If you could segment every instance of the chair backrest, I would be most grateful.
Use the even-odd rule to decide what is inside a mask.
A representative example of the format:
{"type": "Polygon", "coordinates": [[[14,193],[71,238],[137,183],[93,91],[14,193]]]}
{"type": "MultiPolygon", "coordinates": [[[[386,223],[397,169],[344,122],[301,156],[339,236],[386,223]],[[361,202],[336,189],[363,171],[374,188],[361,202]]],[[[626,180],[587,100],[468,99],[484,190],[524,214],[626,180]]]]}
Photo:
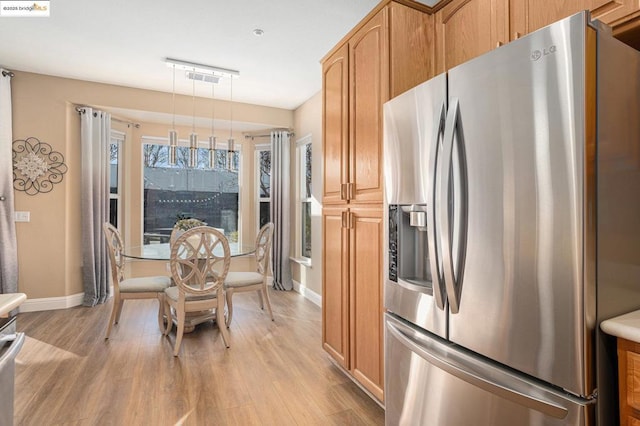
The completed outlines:
{"type": "Polygon", "coordinates": [[[267,275],[269,271],[269,266],[274,227],[274,223],[269,222],[260,229],[256,238],[255,251],[255,255],[257,271],[258,272],[263,275],[267,275]]]}
{"type": "Polygon", "coordinates": [[[116,228],[108,222],[103,223],[103,230],[108,248],[110,265],[112,273],[113,286],[117,286],[123,280],[124,274],[124,259],[122,255],[123,245],[122,239],[117,228],[116,228]]]}
{"type": "Polygon", "coordinates": [[[201,226],[190,229],[179,235],[171,246],[170,268],[174,281],[181,291],[197,295],[211,294],[221,288],[227,275],[230,263],[230,249],[227,239],[222,233],[211,227],[201,226]]]}

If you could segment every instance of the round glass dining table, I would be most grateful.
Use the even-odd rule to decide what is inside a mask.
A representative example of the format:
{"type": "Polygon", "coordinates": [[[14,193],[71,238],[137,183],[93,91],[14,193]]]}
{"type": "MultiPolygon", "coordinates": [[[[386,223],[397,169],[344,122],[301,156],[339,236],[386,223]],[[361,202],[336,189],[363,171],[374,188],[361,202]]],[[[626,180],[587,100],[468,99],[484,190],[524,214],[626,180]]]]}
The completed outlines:
{"type": "MultiPolygon", "coordinates": [[[[143,260],[159,260],[170,261],[170,243],[153,243],[138,246],[125,247],[122,254],[124,257],[129,258],[143,260]]],[[[237,242],[229,242],[231,257],[238,257],[250,255],[254,253],[255,249],[254,245],[250,244],[244,244],[237,242]]]]}

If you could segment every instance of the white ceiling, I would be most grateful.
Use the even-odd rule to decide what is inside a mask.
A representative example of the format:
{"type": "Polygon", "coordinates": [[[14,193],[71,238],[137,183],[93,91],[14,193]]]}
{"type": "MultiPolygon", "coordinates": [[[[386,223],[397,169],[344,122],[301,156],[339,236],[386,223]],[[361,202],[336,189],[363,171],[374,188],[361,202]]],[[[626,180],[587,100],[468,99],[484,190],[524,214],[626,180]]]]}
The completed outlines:
{"type": "MultiPolygon", "coordinates": [[[[377,4],[379,0],[192,0],[185,1],[116,0],[104,1],[81,0],[50,1],[50,16],[35,18],[0,17],[0,65],[9,69],[167,92],[172,92],[172,70],[163,61],[167,57],[240,71],[240,78],[233,81],[233,101],[289,109],[295,109],[321,89],[321,68],[319,60],[377,4]],[[257,27],[265,31],[263,37],[256,37],[253,32],[257,27]]],[[[176,93],[192,95],[192,82],[179,73],[176,77],[176,93]]],[[[230,100],[229,79],[224,79],[215,89],[215,99],[230,100]]],[[[195,86],[196,96],[211,98],[211,85],[199,82],[195,86]]]]}

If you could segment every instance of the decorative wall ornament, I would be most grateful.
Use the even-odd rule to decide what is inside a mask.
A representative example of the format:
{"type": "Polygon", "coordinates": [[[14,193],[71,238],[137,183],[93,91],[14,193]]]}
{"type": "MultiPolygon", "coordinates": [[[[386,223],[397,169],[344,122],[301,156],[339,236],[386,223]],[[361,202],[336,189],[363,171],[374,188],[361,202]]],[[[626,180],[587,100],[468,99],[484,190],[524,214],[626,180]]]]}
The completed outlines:
{"type": "Polygon", "coordinates": [[[12,145],[13,175],[14,189],[24,191],[29,195],[35,195],[39,193],[45,193],[49,192],[53,189],[53,185],[61,182],[68,168],[64,161],[64,156],[60,153],[52,150],[52,148],[49,144],[40,141],[34,137],[30,137],[25,140],[15,140],[12,145]]]}

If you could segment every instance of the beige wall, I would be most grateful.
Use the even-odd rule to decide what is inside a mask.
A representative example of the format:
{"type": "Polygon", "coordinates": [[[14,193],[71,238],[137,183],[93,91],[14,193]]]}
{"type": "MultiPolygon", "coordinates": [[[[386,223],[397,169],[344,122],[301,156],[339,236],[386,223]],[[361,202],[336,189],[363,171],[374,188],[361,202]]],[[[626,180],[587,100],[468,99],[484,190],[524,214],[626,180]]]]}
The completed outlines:
{"type": "MultiPolygon", "coordinates": [[[[19,291],[26,293],[30,299],[68,296],[82,292],[80,221],[80,186],[79,117],[75,109],[76,105],[98,106],[105,109],[118,108],[171,114],[170,96],[166,93],[54,77],[16,71],[12,80],[13,140],[36,137],[63,154],[69,169],[61,183],[54,186],[52,192],[31,196],[16,190],[15,207],[17,211],[30,211],[32,220],[27,223],[17,223],[19,270],[19,291]]],[[[125,161],[125,179],[131,184],[126,186],[123,204],[125,219],[131,226],[125,226],[124,237],[131,244],[140,238],[140,222],[126,218],[141,218],[140,194],[141,186],[140,169],[134,165],[140,164],[140,139],[141,135],[167,137],[167,126],[149,123],[141,123],[140,129],[114,122],[114,128],[125,132],[128,143],[124,152],[132,161],[125,161]]],[[[293,127],[293,111],[245,104],[234,103],[234,120],[253,123],[264,123],[266,127],[293,127]]],[[[245,173],[242,178],[242,191],[241,208],[253,210],[253,149],[249,140],[245,141],[241,134],[234,134],[236,141],[242,144],[245,173]]],[[[193,110],[190,96],[176,95],[175,113],[190,116],[193,110]]],[[[209,117],[211,113],[211,100],[196,97],[196,116],[209,117]]],[[[228,119],[228,102],[218,100],[216,110],[221,112],[215,119],[228,119]]],[[[251,242],[256,235],[247,230],[241,238],[251,242]]],[[[191,129],[179,128],[179,134],[187,135],[191,129]]],[[[198,134],[208,136],[209,129],[199,129],[198,134]]]]}
{"type": "MultiPolygon", "coordinates": [[[[294,118],[295,140],[300,140],[310,134],[312,141],[312,193],[313,197],[312,208],[312,254],[311,267],[304,266],[293,263],[292,270],[294,279],[318,295],[322,295],[322,244],[321,240],[322,234],[321,230],[322,170],[322,97],[320,91],[294,111],[294,118]]],[[[292,165],[295,165],[295,141],[292,145],[292,165]]],[[[298,225],[294,223],[291,231],[293,237],[298,225]]],[[[295,239],[290,246],[295,249],[295,239]]],[[[292,172],[296,167],[292,166],[292,172]]],[[[293,197],[295,203],[295,193],[293,197]]]]}

